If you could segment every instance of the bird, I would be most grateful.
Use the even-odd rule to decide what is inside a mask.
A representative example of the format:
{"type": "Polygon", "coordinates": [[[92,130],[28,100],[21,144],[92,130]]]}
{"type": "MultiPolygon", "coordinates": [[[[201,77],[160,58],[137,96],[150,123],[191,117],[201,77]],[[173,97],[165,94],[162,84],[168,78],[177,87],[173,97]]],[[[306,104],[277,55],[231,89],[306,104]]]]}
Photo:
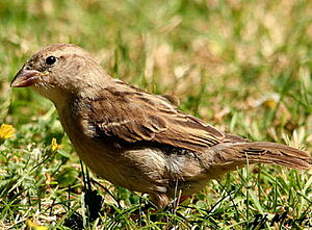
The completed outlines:
{"type": "Polygon", "coordinates": [[[118,79],[111,77],[87,51],[74,44],[53,44],[41,49],[27,60],[11,82],[11,87],[29,87],[53,102],[58,113],[60,121],[71,142],[80,158],[94,173],[115,185],[121,186],[130,190],[148,194],[152,202],[159,208],[165,208],[176,199],[178,193],[183,197],[188,197],[204,188],[209,180],[217,179],[226,173],[242,167],[247,164],[261,163],[274,164],[302,170],[312,168],[312,159],[309,153],[298,149],[281,144],[269,142],[253,142],[245,138],[221,131],[200,119],[179,110],[178,105],[167,97],[149,93],[118,79]]]}

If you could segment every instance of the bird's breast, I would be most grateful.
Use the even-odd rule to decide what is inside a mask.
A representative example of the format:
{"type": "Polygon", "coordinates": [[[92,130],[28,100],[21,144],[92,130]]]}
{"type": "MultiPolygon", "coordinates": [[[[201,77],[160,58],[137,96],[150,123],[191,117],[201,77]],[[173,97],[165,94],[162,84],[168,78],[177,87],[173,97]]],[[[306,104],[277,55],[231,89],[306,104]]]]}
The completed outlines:
{"type": "Polygon", "coordinates": [[[94,172],[99,176],[109,181],[114,184],[122,186],[132,190],[144,192],[149,192],[152,190],[158,190],[165,191],[165,188],[155,184],[155,181],[159,180],[164,173],[166,163],[163,155],[159,154],[159,152],[149,149],[130,150],[124,149],[117,150],[113,145],[113,143],[93,137],[90,130],[86,127],[87,123],[78,115],[73,115],[72,112],[67,110],[60,113],[60,120],[65,131],[69,137],[73,145],[81,160],[94,172]]]}
{"type": "Polygon", "coordinates": [[[178,156],[175,152],[167,152],[161,149],[149,146],[134,148],[116,148],[113,142],[107,141],[103,139],[96,138],[88,126],[88,120],[84,119],[81,115],[76,113],[72,108],[65,111],[60,112],[60,120],[64,128],[82,161],[94,172],[99,176],[111,182],[111,183],[125,187],[131,190],[150,193],[152,192],[173,193],[174,189],[175,181],[179,180],[184,190],[189,190],[198,189],[197,183],[191,182],[196,178],[202,180],[206,177],[205,173],[198,160],[191,155],[183,154],[178,156]]]}

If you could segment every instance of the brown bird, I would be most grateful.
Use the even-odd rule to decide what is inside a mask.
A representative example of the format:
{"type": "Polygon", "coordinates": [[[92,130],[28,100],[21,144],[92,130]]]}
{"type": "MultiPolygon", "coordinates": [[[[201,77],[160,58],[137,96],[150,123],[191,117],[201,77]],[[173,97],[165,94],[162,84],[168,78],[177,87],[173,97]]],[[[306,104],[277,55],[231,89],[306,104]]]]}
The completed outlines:
{"type": "Polygon", "coordinates": [[[159,207],[165,207],[179,192],[184,196],[188,196],[202,189],[208,180],[220,177],[227,172],[243,166],[246,162],[253,163],[266,163],[282,165],[290,168],[301,169],[309,169],[312,165],[312,160],[309,154],[300,150],[280,144],[265,142],[250,142],[243,138],[222,132],[199,119],[180,111],[165,97],[151,94],[109,76],[101,67],[86,51],[72,44],[55,44],[42,49],[28,60],[17,74],[11,83],[12,87],[30,87],[43,96],[51,100],[55,105],[64,128],[81,159],[98,175],[116,185],[122,186],[131,190],[150,194],[153,202],[159,207]]]}

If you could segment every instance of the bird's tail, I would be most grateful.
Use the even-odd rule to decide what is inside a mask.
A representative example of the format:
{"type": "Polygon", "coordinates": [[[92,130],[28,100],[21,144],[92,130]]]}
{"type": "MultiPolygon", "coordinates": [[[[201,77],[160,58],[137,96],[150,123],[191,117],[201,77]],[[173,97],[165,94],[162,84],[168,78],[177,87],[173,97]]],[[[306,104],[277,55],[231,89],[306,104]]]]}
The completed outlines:
{"type": "Polygon", "coordinates": [[[234,170],[238,167],[241,167],[247,163],[251,164],[256,163],[262,163],[275,164],[285,166],[289,168],[300,169],[310,169],[312,166],[312,157],[307,153],[298,149],[291,147],[285,145],[267,142],[252,142],[248,143],[243,142],[239,143],[226,143],[217,145],[213,147],[214,155],[213,160],[213,164],[212,170],[219,171],[215,173],[220,174],[220,175],[230,170],[234,170]]]}

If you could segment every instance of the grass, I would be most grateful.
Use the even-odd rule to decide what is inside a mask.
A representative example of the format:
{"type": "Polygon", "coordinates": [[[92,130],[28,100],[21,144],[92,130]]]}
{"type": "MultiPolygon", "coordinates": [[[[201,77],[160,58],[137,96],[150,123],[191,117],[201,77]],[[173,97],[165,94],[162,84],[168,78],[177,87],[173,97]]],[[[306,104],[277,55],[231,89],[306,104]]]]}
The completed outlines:
{"type": "MultiPolygon", "coordinates": [[[[82,229],[83,221],[87,229],[174,229],[219,229],[255,229],[266,228],[285,229],[294,228],[305,229],[312,228],[312,176],[311,172],[301,172],[276,166],[258,165],[242,169],[227,175],[221,181],[210,181],[202,192],[195,195],[175,210],[141,211],[148,198],[115,186],[92,175],[104,188],[94,183],[91,188],[104,197],[99,217],[92,222],[88,220],[83,197],[84,189],[79,160],[60,124],[52,104],[27,89],[10,90],[9,83],[26,59],[39,48],[51,43],[68,42],[77,44],[90,51],[110,74],[154,93],[174,95],[181,99],[180,109],[203,119],[221,129],[256,140],[268,140],[303,148],[312,153],[312,2],[307,0],[258,1],[236,0],[193,0],[150,1],[138,0],[115,1],[79,0],[56,1],[40,0],[21,1],[17,0],[1,0],[0,5],[0,123],[12,124],[16,131],[15,136],[1,141],[0,148],[0,229],[39,229],[44,226],[54,229],[82,229]],[[53,137],[63,146],[52,150],[51,145],[53,137]],[[278,221],[274,226],[270,226],[273,219],[278,221]],[[283,220],[282,213],[288,216],[283,220]]],[[[100,199],[93,195],[86,195],[92,198],[100,199]]],[[[94,204],[102,202],[97,199],[94,204]]]]}

